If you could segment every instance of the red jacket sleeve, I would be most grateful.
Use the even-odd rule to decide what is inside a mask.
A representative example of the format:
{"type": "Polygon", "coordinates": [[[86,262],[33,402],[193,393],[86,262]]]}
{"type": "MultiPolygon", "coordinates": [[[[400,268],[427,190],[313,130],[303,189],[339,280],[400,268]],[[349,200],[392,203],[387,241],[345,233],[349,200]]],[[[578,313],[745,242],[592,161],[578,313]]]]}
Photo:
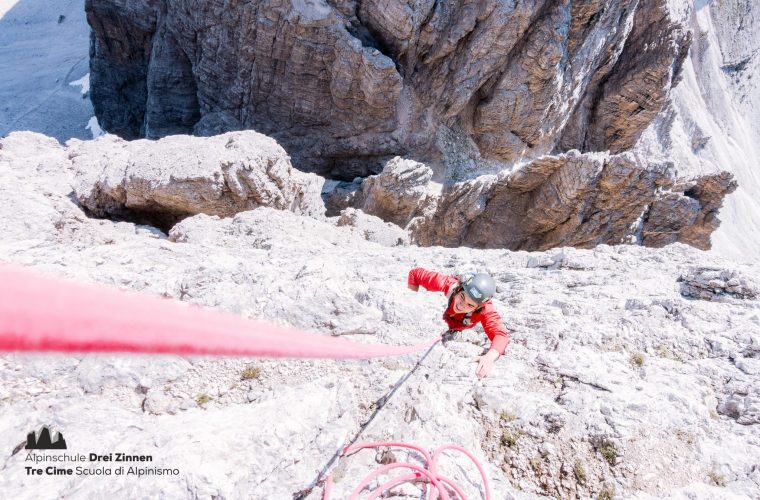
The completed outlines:
{"type": "Polygon", "coordinates": [[[457,283],[457,278],[433,271],[429,271],[419,267],[411,269],[408,275],[408,284],[412,286],[421,286],[427,290],[447,293],[450,286],[457,283]]]}
{"type": "Polygon", "coordinates": [[[489,304],[483,312],[481,323],[485,332],[492,342],[491,348],[496,350],[501,355],[503,355],[509,343],[509,335],[498,313],[494,308],[492,304],[489,304]]]}

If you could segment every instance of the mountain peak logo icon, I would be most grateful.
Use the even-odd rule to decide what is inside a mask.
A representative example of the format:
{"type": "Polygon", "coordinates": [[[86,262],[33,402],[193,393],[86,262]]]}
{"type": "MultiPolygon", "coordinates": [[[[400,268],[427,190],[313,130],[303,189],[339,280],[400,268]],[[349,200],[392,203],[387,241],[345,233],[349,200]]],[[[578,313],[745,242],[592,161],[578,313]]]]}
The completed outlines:
{"type": "Polygon", "coordinates": [[[60,432],[56,433],[54,441],[48,426],[44,426],[37,432],[33,431],[28,433],[27,438],[26,449],[67,449],[66,441],[60,432]]]}

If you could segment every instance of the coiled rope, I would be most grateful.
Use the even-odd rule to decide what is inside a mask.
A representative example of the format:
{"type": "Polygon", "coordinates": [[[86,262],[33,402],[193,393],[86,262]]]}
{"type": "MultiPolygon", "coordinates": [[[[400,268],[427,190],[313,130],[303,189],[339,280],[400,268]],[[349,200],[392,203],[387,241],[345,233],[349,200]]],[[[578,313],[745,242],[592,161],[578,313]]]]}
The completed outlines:
{"type": "MultiPolygon", "coordinates": [[[[342,450],[344,454],[367,448],[388,447],[397,447],[410,449],[419,452],[425,459],[426,468],[410,462],[400,462],[384,465],[366,476],[351,493],[348,500],[357,500],[362,491],[376,478],[395,469],[407,469],[414,471],[393,478],[381,484],[373,490],[367,500],[374,500],[390,489],[401,484],[412,481],[417,481],[421,478],[426,479],[430,484],[427,497],[430,500],[439,496],[441,500],[451,500],[448,489],[456,495],[455,499],[466,500],[466,497],[461,487],[449,478],[440,474],[437,470],[437,461],[441,454],[448,450],[454,450],[464,453],[476,466],[483,482],[485,499],[490,500],[490,491],[486,475],[482,466],[472,454],[460,446],[453,444],[447,444],[439,447],[432,454],[417,446],[399,442],[371,442],[351,445],[342,450]]],[[[323,495],[323,500],[329,500],[333,484],[332,476],[328,476],[323,495]]]]}

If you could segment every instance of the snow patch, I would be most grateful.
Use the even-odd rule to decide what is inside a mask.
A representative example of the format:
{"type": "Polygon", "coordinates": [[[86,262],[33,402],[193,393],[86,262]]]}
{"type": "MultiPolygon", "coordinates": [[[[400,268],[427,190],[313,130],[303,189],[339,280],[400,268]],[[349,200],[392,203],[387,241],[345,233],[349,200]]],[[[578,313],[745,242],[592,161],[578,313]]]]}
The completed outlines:
{"type": "Polygon", "coordinates": [[[6,13],[12,9],[18,2],[18,0],[0,0],[0,19],[2,19],[6,13]]]}
{"type": "Polygon", "coordinates": [[[97,118],[94,116],[89,119],[87,126],[85,128],[91,132],[93,140],[94,139],[101,136],[105,134],[103,130],[99,125],[97,118]]]}
{"type": "Polygon", "coordinates": [[[333,11],[333,9],[323,0],[294,0],[293,4],[294,10],[300,18],[300,20],[310,22],[320,21],[329,18],[333,11]]]}
{"type": "Polygon", "coordinates": [[[90,73],[88,73],[79,79],[69,83],[70,86],[81,86],[81,92],[83,95],[89,92],[90,87],[90,83],[89,79],[90,77],[90,73]]]}

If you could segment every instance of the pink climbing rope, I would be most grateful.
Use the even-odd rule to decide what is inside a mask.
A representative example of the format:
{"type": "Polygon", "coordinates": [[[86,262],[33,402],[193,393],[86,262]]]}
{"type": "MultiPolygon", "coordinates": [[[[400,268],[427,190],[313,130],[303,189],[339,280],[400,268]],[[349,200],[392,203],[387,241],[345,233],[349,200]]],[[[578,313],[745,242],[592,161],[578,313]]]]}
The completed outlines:
{"type": "MultiPolygon", "coordinates": [[[[190,355],[233,355],[263,357],[354,359],[407,354],[429,347],[440,340],[440,336],[412,346],[367,345],[247,319],[234,315],[159,297],[120,290],[112,287],[75,282],[43,275],[26,269],[0,264],[0,351],[119,352],[148,353],[168,353],[190,355]]],[[[357,443],[345,448],[343,454],[369,447],[388,446],[409,448],[418,451],[425,458],[427,469],[411,463],[396,463],[387,465],[369,475],[353,492],[350,499],[356,500],[361,492],[374,478],[392,470],[402,468],[414,471],[386,481],[370,494],[372,500],[398,484],[423,478],[432,486],[428,493],[429,500],[436,494],[442,500],[451,500],[447,488],[461,500],[466,500],[460,486],[437,472],[436,461],[443,451],[451,449],[463,452],[476,464],[484,483],[485,499],[491,500],[485,472],[473,455],[457,445],[443,445],[431,454],[419,447],[402,443],[357,443]]],[[[327,478],[323,498],[328,500],[332,487],[332,477],[327,478]]]]}
{"type": "Polygon", "coordinates": [[[438,341],[439,336],[412,346],[394,346],[362,344],[244,318],[239,316],[156,296],[124,291],[103,285],[81,283],[43,275],[26,269],[0,264],[0,351],[120,352],[149,353],[168,353],[190,355],[233,355],[259,357],[354,359],[407,354],[420,350],[438,341]]]}
{"type": "MultiPolygon", "coordinates": [[[[392,470],[401,468],[410,469],[415,472],[395,477],[383,483],[373,490],[367,500],[374,500],[380,497],[383,493],[400,484],[411,481],[417,481],[423,478],[427,479],[431,487],[428,491],[428,499],[432,500],[437,496],[442,500],[451,500],[447,487],[456,495],[455,499],[466,500],[466,497],[461,488],[449,478],[440,475],[437,471],[437,460],[442,453],[448,450],[453,450],[462,452],[476,465],[484,485],[484,494],[485,500],[490,500],[490,491],[485,470],[472,454],[460,446],[453,444],[442,445],[431,454],[424,449],[414,445],[398,442],[369,442],[367,443],[359,443],[346,447],[343,451],[344,455],[351,452],[366,448],[389,447],[397,447],[410,449],[418,452],[424,457],[427,468],[408,462],[399,462],[385,465],[367,475],[351,493],[349,500],[357,500],[362,491],[376,478],[392,470]]],[[[329,500],[333,485],[332,476],[328,476],[324,487],[323,500],[329,500]]]]}

